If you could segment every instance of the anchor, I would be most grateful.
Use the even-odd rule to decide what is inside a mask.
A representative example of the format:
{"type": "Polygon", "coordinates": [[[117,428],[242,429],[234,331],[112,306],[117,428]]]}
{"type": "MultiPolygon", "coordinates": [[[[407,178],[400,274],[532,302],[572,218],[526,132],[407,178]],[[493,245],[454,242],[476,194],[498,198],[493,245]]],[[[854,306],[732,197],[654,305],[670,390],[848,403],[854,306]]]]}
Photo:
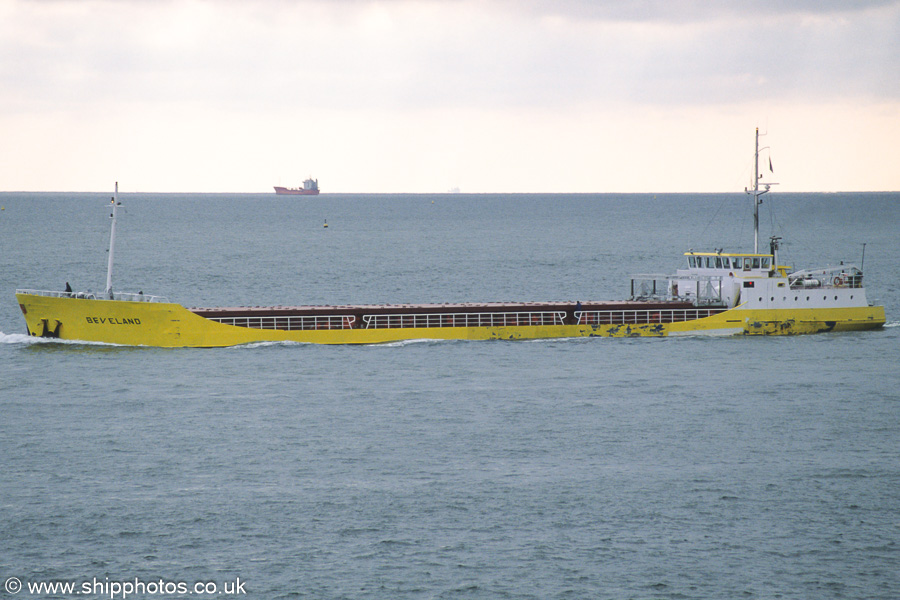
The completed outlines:
{"type": "Polygon", "coordinates": [[[62,324],[60,320],[55,320],[56,325],[52,330],[49,327],[48,319],[41,319],[42,327],[42,331],[39,337],[50,338],[59,338],[60,334],[60,329],[62,324]]]}

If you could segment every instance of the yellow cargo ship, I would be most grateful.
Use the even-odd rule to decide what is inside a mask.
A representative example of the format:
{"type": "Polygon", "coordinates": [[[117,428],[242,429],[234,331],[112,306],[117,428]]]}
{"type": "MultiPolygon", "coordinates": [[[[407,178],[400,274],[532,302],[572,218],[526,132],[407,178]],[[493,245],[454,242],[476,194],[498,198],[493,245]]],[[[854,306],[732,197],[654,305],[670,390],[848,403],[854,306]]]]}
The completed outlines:
{"type": "Polygon", "coordinates": [[[370,344],[419,339],[521,340],[546,338],[705,335],[784,335],[876,329],[885,325],[885,308],[868,304],[861,269],[851,264],[792,272],[778,262],[778,238],[772,238],[767,254],[758,250],[758,198],[769,190],[759,190],[759,133],[757,129],[754,186],[746,191],[753,195],[755,220],[754,253],[686,252],[687,267],[667,276],[637,276],[631,279],[631,299],[618,302],[535,302],[505,303],[188,308],[153,295],[112,292],[112,273],[118,198],[113,196],[107,287],[103,294],[17,289],[16,296],[31,336],[138,346],[173,347],[217,347],[269,341],[329,344],[370,344]]]}

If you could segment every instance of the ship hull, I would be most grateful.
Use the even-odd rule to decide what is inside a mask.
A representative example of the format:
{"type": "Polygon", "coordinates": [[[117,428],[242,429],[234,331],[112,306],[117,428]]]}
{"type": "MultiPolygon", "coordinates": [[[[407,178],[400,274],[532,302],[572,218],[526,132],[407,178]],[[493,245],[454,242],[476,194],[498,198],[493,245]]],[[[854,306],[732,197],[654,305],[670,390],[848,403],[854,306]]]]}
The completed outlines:
{"type": "Polygon", "coordinates": [[[288,188],[276,186],[274,187],[276,195],[319,195],[319,189],[304,189],[288,188]]]}
{"type": "MultiPolygon", "coordinates": [[[[67,340],[150,347],[220,347],[262,342],[290,342],[324,344],[373,344],[422,339],[437,340],[518,340],[587,337],[659,337],[693,335],[788,335],[877,329],[885,324],[884,308],[878,306],[795,309],[744,309],[740,307],[716,312],[706,317],[666,322],[657,308],[632,312],[633,316],[621,319],[646,322],[586,323],[571,310],[555,324],[532,324],[521,318],[516,324],[455,326],[449,319],[436,326],[433,318],[427,326],[420,326],[410,317],[410,326],[404,326],[400,316],[396,316],[395,326],[364,328],[361,320],[343,316],[342,307],[316,307],[322,319],[331,318],[333,324],[314,329],[278,329],[278,321],[259,321],[256,326],[238,326],[217,321],[174,303],[142,302],[55,297],[17,292],[17,299],[24,314],[29,335],[67,340]]],[[[554,305],[555,308],[571,309],[574,305],[554,305]]],[[[531,304],[522,304],[522,310],[534,310],[531,304]]],[[[205,309],[209,315],[216,309],[205,309]]]]}

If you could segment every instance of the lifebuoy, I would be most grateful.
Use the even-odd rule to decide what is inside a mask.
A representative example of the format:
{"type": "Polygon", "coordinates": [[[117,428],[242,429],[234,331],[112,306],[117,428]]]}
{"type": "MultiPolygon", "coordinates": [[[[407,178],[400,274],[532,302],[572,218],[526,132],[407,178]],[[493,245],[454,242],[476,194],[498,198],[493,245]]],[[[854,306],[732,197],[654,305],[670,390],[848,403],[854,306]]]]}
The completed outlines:
{"type": "Polygon", "coordinates": [[[843,279],[842,281],[841,277],[835,277],[834,280],[834,285],[837,286],[841,286],[843,283],[843,279]]]}

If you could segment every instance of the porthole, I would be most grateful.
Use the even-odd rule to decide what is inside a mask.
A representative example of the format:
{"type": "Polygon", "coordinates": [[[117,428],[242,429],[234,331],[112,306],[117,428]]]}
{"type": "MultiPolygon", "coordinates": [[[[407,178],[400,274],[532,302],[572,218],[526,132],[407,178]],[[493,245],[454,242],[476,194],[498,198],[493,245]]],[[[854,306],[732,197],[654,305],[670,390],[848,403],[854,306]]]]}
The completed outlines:
{"type": "Polygon", "coordinates": [[[836,300],[838,300],[838,296],[837,295],[833,298],[836,300]]]}

